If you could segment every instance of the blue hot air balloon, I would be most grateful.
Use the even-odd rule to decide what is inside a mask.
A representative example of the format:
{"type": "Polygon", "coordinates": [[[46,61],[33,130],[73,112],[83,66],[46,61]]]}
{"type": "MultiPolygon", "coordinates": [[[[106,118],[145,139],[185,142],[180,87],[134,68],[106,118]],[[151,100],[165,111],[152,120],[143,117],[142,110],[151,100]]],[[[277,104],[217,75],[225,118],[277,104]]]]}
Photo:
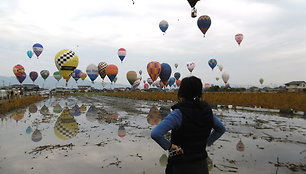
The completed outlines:
{"type": "Polygon", "coordinates": [[[30,50],[28,51],[27,52],[27,56],[30,58],[32,58],[33,54],[34,53],[30,50]]]}
{"type": "Polygon", "coordinates": [[[166,63],[162,63],[161,66],[161,74],[160,72],[159,76],[161,80],[164,84],[167,84],[167,82],[169,79],[171,75],[171,67],[170,65],[166,63]]]}
{"type": "Polygon", "coordinates": [[[211,24],[211,20],[209,16],[205,15],[201,16],[198,18],[197,24],[199,28],[204,35],[205,38],[205,35],[211,24]]]}
{"type": "Polygon", "coordinates": [[[212,71],[217,64],[217,60],[215,59],[210,59],[208,62],[209,65],[212,69],[212,71]]]}
{"type": "Polygon", "coordinates": [[[42,52],[43,50],[43,46],[41,44],[37,43],[33,45],[33,50],[35,54],[37,57],[38,58],[42,52]]]}
{"type": "Polygon", "coordinates": [[[175,79],[178,80],[179,80],[180,76],[181,76],[179,72],[176,72],[174,75],[175,79]]]}
{"type": "Polygon", "coordinates": [[[78,69],[75,69],[72,74],[72,78],[77,82],[81,77],[82,73],[82,71],[78,69]]]}
{"type": "Polygon", "coordinates": [[[161,31],[165,33],[168,28],[169,25],[167,21],[163,20],[159,23],[159,27],[161,31]]]}
{"type": "Polygon", "coordinates": [[[177,80],[173,77],[172,76],[169,80],[169,81],[168,85],[171,87],[175,82],[177,80]]]}
{"type": "Polygon", "coordinates": [[[92,83],[94,83],[94,81],[98,76],[99,75],[98,72],[98,67],[96,65],[92,64],[91,64],[87,66],[86,71],[87,74],[90,79],[91,79],[92,83]]]}

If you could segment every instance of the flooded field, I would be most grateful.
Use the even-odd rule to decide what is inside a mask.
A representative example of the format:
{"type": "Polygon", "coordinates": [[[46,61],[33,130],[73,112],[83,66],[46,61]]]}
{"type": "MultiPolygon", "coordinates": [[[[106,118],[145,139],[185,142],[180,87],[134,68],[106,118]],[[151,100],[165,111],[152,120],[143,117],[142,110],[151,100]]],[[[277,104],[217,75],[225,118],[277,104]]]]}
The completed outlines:
{"type": "MultiPolygon", "coordinates": [[[[150,137],[150,132],[160,120],[161,116],[153,117],[147,117],[149,113],[163,106],[169,107],[174,103],[153,101],[137,100],[121,98],[100,96],[77,96],[67,97],[53,97],[20,110],[1,116],[0,127],[0,174],[30,173],[41,173],[56,174],[60,173],[71,174],[81,174],[88,173],[92,174],[109,173],[118,174],[122,173],[131,174],[163,174],[167,160],[167,152],[163,150],[150,137]]],[[[245,174],[249,173],[256,174],[298,174],[306,173],[306,120],[301,116],[281,115],[276,113],[256,112],[237,110],[227,110],[218,109],[213,112],[224,122],[227,132],[212,146],[207,148],[212,163],[210,173],[214,174],[235,173],[245,174]]]]}

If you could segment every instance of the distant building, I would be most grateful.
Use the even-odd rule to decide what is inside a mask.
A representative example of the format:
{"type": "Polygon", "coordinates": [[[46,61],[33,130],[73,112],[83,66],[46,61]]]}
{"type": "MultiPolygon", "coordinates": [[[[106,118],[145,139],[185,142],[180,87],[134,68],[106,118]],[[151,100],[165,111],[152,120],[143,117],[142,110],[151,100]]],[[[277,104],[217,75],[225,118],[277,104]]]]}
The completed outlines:
{"type": "Polygon", "coordinates": [[[300,92],[304,90],[306,90],[306,82],[304,81],[293,81],[285,84],[286,89],[290,92],[300,92]]]}
{"type": "Polygon", "coordinates": [[[82,92],[91,92],[92,91],[92,87],[88,85],[79,85],[77,91],[82,92]]]}

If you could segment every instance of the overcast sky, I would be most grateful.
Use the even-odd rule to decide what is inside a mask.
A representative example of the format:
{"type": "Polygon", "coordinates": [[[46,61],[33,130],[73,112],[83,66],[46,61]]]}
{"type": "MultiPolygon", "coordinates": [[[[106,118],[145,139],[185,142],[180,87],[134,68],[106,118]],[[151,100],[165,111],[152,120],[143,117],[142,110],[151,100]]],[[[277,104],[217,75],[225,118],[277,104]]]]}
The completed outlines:
{"type": "MultiPolygon", "coordinates": [[[[27,74],[32,71],[49,70],[52,75],[57,69],[54,62],[55,53],[63,49],[71,49],[78,55],[79,59],[78,69],[85,71],[88,64],[97,64],[102,61],[119,66],[119,70],[117,83],[129,84],[126,78],[126,73],[132,70],[137,72],[143,70],[142,78],[146,80],[149,76],[146,69],[147,64],[151,61],[157,61],[161,63],[168,63],[172,68],[172,77],[175,72],[180,72],[182,77],[191,75],[186,66],[189,61],[194,61],[196,66],[192,73],[202,79],[203,83],[220,84],[222,80],[216,81],[215,77],[221,77],[221,72],[216,68],[212,71],[208,64],[209,59],[214,58],[224,67],[223,72],[228,72],[230,76],[229,83],[241,85],[259,85],[259,79],[264,78],[264,85],[270,86],[281,85],[289,81],[298,80],[306,81],[306,0],[202,0],[197,3],[198,16],[205,15],[210,16],[212,23],[204,38],[197,25],[197,18],[190,18],[190,7],[187,0],[135,0],[134,6],[131,0],[31,0],[0,0],[0,57],[1,61],[0,70],[0,76],[14,76],[12,69],[14,65],[19,64],[24,66],[27,74]],[[25,53],[32,48],[33,43],[41,43],[45,48],[38,60],[34,55],[30,60],[25,53]],[[122,64],[116,53],[119,48],[127,49],[127,54],[122,64]],[[161,20],[168,21],[169,27],[164,36],[158,25],[161,20]],[[244,33],[244,39],[239,47],[233,36],[238,33],[244,33]],[[176,70],[174,66],[176,62],[179,66],[176,70]]],[[[101,78],[97,77],[96,82],[102,82],[101,78]]],[[[109,82],[107,76],[105,81],[109,82]]]]}

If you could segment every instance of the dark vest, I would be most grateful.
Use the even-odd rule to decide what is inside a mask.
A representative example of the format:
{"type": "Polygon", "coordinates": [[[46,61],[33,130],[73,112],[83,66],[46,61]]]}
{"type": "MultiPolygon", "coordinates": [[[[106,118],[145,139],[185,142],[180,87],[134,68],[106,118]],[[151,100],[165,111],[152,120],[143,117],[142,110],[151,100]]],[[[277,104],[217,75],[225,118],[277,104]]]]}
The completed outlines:
{"type": "Polygon", "coordinates": [[[202,102],[198,104],[192,103],[194,102],[185,101],[184,102],[180,102],[171,107],[174,109],[178,109],[181,111],[183,116],[181,125],[178,129],[172,130],[171,135],[171,143],[179,146],[183,149],[184,153],[183,155],[179,155],[170,157],[168,162],[173,164],[186,163],[204,159],[207,157],[206,146],[207,142],[207,138],[209,137],[213,124],[213,116],[211,107],[205,102],[202,102]]]}

